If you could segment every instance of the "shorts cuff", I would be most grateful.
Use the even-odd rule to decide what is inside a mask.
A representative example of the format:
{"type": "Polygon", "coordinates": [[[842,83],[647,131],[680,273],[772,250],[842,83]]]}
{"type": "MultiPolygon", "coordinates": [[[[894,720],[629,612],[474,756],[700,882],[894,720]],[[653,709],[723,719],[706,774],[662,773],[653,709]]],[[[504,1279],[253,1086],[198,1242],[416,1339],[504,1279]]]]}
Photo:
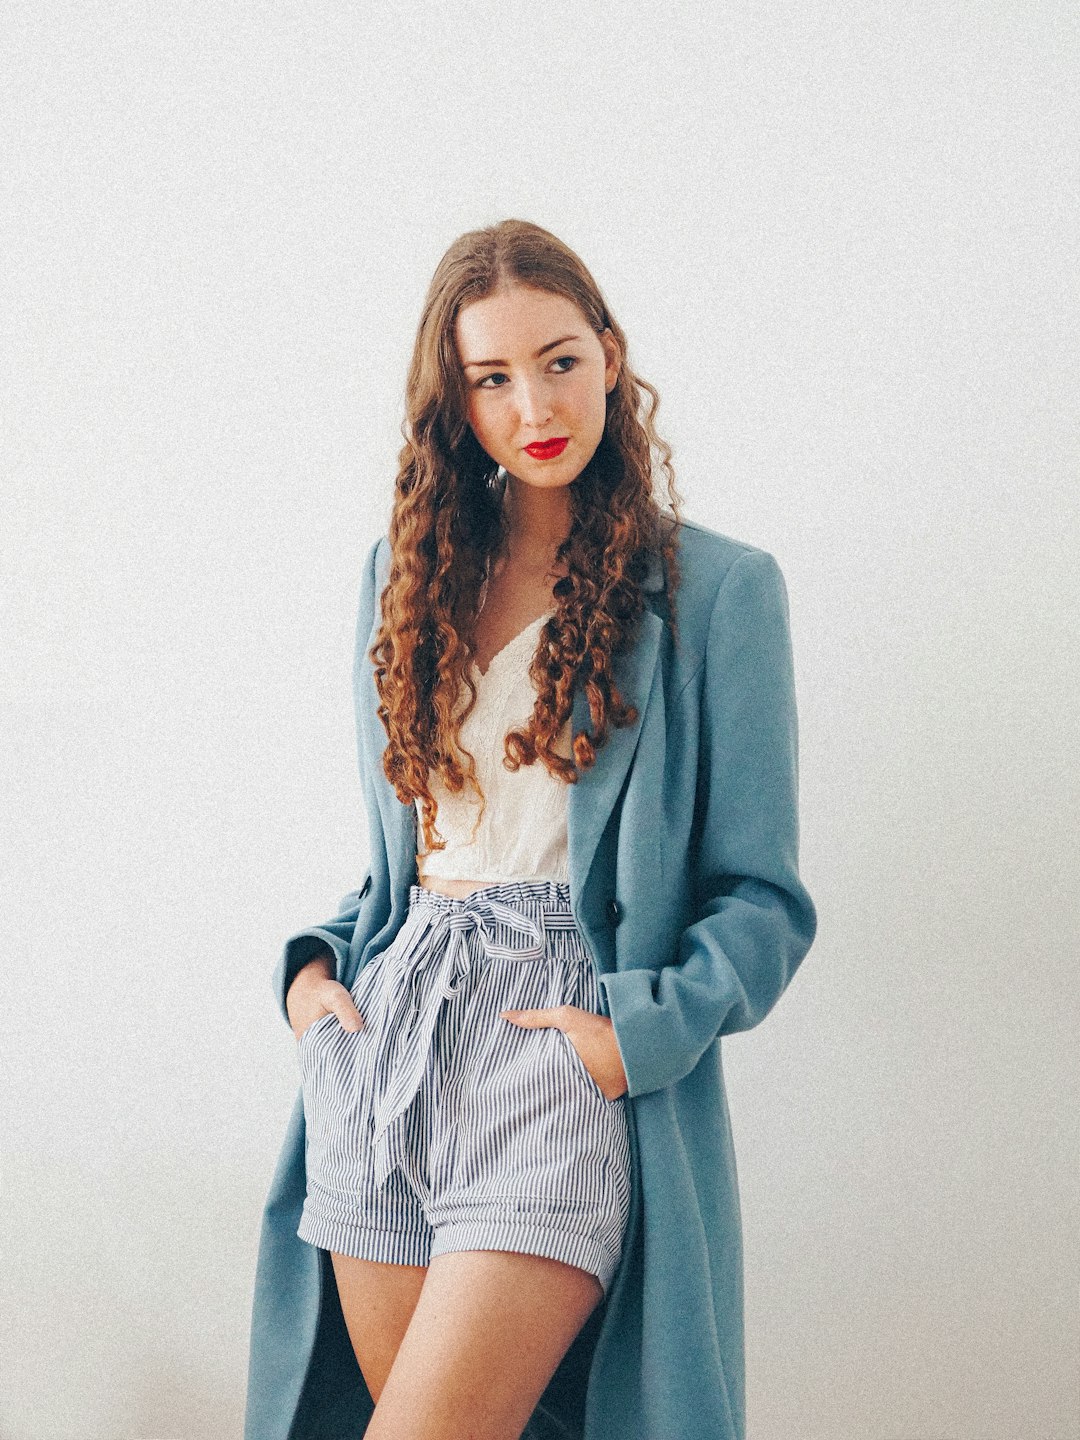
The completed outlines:
{"type": "Polygon", "coordinates": [[[384,1231],[334,1218],[320,1216],[305,1204],[297,1230],[298,1238],[317,1247],[356,1258],[400,1264],[425,1265],[429,1262],[430,1234],[426,1232],[400,1232],[384,1231]]]}
{"type": "Polygon", "coordinates": [[[436,1229],[429,1256],[467,1250],[503,1250],[538,1255],[572,1264],[598,1277],[606,1298],[620,1258],[613,1254],[597,1239],[560,1229],[492,1218],[488,1220],[460,1221],[436,1229]]]}

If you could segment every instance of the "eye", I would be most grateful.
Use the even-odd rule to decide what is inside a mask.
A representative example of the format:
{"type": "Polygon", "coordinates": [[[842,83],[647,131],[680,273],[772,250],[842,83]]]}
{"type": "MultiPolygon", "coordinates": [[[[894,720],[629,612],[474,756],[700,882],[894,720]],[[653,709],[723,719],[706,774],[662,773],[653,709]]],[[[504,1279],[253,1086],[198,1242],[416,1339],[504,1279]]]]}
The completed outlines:
{"type": "MultiPolygon", "coordinates": [[[[567,367],[557,371],[558,374],[566,374],[579,363],[578,357],[570,355],[564,355],[553,360],[551,364],[567,367]]],[[[507,380],[507,376],[502,372],[492,372],[475,383],[475,388],[505,388],[501,384],[489,386],[488,381],[507,380]]]]}

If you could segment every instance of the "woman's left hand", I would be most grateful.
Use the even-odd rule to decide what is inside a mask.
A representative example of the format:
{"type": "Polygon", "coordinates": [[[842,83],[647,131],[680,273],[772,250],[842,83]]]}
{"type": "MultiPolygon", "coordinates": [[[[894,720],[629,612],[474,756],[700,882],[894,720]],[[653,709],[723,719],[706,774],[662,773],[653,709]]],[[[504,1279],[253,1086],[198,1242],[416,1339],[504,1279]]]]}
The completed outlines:
{"type": "Polygon", "coordinates": [[[615,1100],[627,1092],[628,1085],[611,1018],[564,1003],[556,1007],[501,1011],[500,1016],[525,1028],[558,1028],[564,1032],[578,1053],[585,1067],[607,1099],[615,1100]]]}

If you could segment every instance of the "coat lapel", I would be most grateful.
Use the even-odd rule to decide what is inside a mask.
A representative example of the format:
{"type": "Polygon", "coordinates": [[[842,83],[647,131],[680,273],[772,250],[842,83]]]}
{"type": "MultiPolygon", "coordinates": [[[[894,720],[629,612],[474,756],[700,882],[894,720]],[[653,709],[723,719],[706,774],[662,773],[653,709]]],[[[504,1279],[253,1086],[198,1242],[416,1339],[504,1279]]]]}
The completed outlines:
{"type": "MultiPolygon", "coordinates": [[[[636,707],[636,721],[624,728],[610,727],[604,744],[598,750],[594,766],[580,773],[577,783],[570,787],[567,810],[569,869],[575,895],[581,893],[601,837],[617,801],[637,747],[659,655],[663,622],[646,604],[635,641],[627,651],[614,657],[612,666],[616,687],[625,701],[636,707]]],[[[571,714],[574,732],[590,727],[589,705],[583,687],[576,687],[571,714]]]]}
{"type": "MultiPolygon", "coordinates": [[[[611,728],[592,768],[582,773],[577,783],[570,787],[567,812],[569,869],[573,893],[580,894],[602,835],[616,803],[636,749],[659,656],[664,624],[647,602],[633,645],[613,659],[614,682],[624,700],[636,708],[636,720],[626,728],[611,728]]],[[[403,805],[383,775],[379,758],[385,745],[385,733],[376,713],[377,699],[371,667],[367,663],[364,677],[369,703],[361,707],[368,740],[366,748],[377,768],[376,786],[391,878],[395,893],[404,893],[414,880],[418,830],[415,804],[403,805]]],[[[574,731],[591,727],[588,703],[583,687],[577,686],[572,703],[572,724],[574,731]]],[[[661,557],[652,554],[642,588],[648,595],[664,589],[661,557]]],[[[376,613],[365,651],[372,646],[380,621],[377,601],[388,575],[389,547],[377,574],[376,613]]]]}

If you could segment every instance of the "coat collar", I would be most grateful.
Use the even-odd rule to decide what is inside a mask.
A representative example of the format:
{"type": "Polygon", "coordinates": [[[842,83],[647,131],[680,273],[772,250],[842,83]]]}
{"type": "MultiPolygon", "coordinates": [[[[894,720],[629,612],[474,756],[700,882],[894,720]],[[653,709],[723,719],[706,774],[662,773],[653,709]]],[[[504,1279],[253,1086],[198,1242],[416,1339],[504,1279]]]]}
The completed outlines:
{"type": "MultiPolygon", "coordinates": [[[[664,623],[649,604],[645,605],[634,641],[627,650],[612,657],[614,683],[622,698],[637,710],[635,721],[625,728],[611,727],[592,767],[580,773],[578,782],[570,786],[567,807],[569,879],[575,900],[581,892],[602,835],[616,803],[636,750],[659,658],[664,623]]],[[[403,805],[378,766],[377,787],[383,831],[394,890],[402,893],[415,879],[415,857],[418,840],[416,804],[403,805]]],[[[650,552],[641,588],[650,595],[664,590],[664,574],[661,556],[650,552]]],[[[574,690],[571,715],[573,732],[592,728],[586,691],[579,685],[574,690]]],[[[365,652],[370,648],[378,621],[378,598],[389,574],[389,545],[377,570],[376,615],[365,652]]],[[[381,754],[386,736],[376,714],[368,716],[375,754],[381,754]]]]}

